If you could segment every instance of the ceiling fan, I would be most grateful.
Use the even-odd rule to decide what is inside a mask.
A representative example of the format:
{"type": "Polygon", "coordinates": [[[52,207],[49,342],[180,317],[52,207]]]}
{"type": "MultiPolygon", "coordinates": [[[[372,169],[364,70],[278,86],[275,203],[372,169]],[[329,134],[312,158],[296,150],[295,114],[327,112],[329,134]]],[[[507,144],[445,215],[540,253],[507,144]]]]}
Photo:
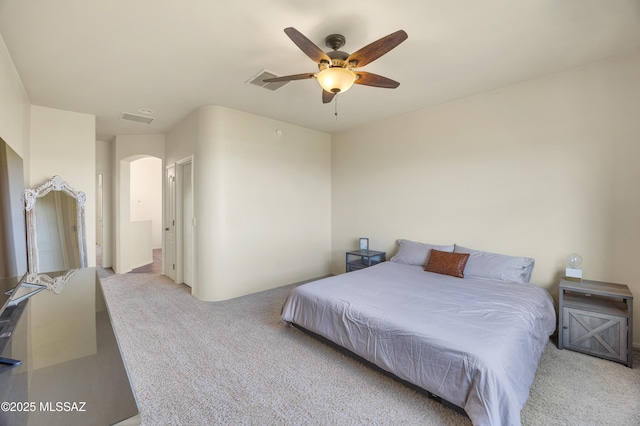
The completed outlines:
{"type": "Polygon", "coordinates": [[[351,54],[346,53],[338,50],[345,44],[346,40],[344,36],[339,34],[333,34],[326,37],[325,44],[333,50],[325,53],[305,36],[293,27],[288,27],[283,30],[295,44],[310,58],[318,64],[319,73],[304,73],[267,79],[263,82],[278,82],[316,78],[322,89],[322,103],[330,103],[335,95],[347,91],[354,83],[369,86],[385,88],[397,88],[400,83],[388,78],[368,72],[354,70],[368,64],[377,59],[391,50],[409,37],[404,30],[400,30],[386,36],[370,44],[351,54]]]}

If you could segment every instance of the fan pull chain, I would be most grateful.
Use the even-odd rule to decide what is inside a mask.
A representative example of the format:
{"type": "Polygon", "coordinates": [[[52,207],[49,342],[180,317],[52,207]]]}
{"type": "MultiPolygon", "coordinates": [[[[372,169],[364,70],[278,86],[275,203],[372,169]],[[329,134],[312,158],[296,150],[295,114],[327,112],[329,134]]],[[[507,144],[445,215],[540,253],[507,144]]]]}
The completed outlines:
{"type": "Polygon", "coordinates": [[[334,102],[335,111],[334,114],[337,122],[338,120],[338,100],[339,96],[336,94],[334,102]]]}

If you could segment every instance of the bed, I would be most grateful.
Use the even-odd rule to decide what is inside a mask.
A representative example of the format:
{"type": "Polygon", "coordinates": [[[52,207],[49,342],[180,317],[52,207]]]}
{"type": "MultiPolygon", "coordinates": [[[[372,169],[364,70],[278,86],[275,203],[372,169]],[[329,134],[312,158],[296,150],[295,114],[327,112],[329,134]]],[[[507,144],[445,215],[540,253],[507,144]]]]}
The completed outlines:
{"type": "Polygon", "coordinates": [[[282,319],[331,341],[398,377],[464,409],[474,425],[521,425],[520,412],[527,400],[540,357],[557,323],[552,298],[544,288],[528,283],[534,259],[505,256],[458,247],[415,243],[427,248],[425,256],[401,249],[391,260],[368,268],[308,283],[294,288],[288,296],[282,308],[282,319]],[[466,254],[468,274],[462,278],[439,272],[431,272],[424,270],[441,251],[432,247],[446,248],[446,252],[466,254]]]}

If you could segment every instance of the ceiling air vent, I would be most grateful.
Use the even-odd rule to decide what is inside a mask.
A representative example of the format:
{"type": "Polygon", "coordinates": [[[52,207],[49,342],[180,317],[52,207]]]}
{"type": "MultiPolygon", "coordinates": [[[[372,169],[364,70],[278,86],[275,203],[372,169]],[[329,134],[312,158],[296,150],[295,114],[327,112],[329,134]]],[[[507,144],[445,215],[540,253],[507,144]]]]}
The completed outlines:
{"type": "Polygon", "coordinates": [[[152,117],[139,115],[128,113],[124,113],[123,111],[121,118],[121,119],[149,124],[155,119],[152,117]]]}
{"type": "Polygon", "coordinates": [[[288,81],[282,82],[273,82],[269,83],[262,81],[265,79],[274,78],[279,76],[269,71],[263,69],[255,75],[249,79],[246,83],[248,83],[260,87],[273,91],[277,90],[283,86],[288,83],[288,81]]]}

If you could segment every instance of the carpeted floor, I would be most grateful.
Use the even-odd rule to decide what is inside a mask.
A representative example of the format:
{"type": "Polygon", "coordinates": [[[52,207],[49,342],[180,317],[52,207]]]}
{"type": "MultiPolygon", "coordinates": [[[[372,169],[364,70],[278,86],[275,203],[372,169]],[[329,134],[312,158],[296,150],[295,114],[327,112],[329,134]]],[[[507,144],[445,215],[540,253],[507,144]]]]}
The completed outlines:
{"type": "MultiPolygon", "coordinates": [[[[471,425],[468,419],[282,322],[279,315],[281,306],[291,286],[284,287],[223,302],[202,302],[191,296],[188,287],[176,285],[164,276],[147,274],[114,275],[104,272],[100,274],[112,319],[138,400],[144,425],[210,425],[214,424],[277,425],[311,424],[316,425],[360,424],[373,425],[471,425]]],[[[529,400],[522,412],[522,425],[640,425],[640,355],[635,354],[636,368],[632,370],[622,365],[566,350],[561,351],[551,342],[543,355],[529,400]]]]}

